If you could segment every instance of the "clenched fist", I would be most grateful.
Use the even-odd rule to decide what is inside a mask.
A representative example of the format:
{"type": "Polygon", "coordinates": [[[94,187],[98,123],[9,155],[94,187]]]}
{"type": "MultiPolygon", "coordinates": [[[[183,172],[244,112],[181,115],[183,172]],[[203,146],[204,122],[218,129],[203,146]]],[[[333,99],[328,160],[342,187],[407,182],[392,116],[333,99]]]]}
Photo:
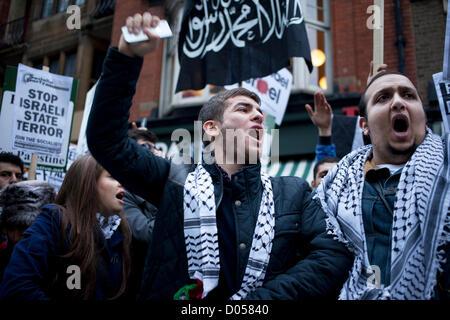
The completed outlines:
{"type": "Polygon", "coordinates": [[[156,16],[151,15],[148,11],[142,14],[142,15],[138,13],[133,16],[129,16],[126,20],[126,27],[130,33],[138,34],[142,28],[144,33],[149,37],[149,40],[132,44],[125,41],[123,34],[121,36],[119,43],[119,51],[127,55],[132,57],[137,56],[142,57],[156,49],[160,38],[156,35],[149,31],[149,28],[153,28],[157,26],[160,22],[160,18],[156,16]]]}

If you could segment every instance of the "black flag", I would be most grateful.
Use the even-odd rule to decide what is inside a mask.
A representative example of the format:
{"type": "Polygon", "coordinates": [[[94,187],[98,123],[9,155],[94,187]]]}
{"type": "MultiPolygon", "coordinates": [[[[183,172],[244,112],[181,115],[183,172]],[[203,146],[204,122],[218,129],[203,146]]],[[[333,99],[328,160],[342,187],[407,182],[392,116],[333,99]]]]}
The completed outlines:
{"type": "Polygon", "coordinates": [[[186,0],[178,45],[179,62],[181,67],[177,85],[176,92],[189,89],[198,90],[202,89],[208,84],[223,86],[232,84],[252,78],[264,77],[288,66],[290,57],[303,57],[307,63],[310,73],[312,68],[310,49],[300,0],[271,0],[261,1],[243,0],[239,1],[227,0],[186,0]]]}

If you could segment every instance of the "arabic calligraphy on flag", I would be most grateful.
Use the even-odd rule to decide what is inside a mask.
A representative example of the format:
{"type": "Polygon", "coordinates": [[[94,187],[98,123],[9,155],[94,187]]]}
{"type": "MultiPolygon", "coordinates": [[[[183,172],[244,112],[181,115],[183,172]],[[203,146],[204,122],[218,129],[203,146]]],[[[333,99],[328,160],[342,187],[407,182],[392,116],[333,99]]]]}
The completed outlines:
{"type": "Polygon", "coordinates": [[[224,0],[211,1],[203,0],[187,0],[185,5],[183,18],[178,45],[178,50],[180,69],[176,92],[189,89],[196,90],[202,89],[208,84],[223,86],[232,84],[252,78],[264,77],[288,66],[290,57],[303,57],[311,73],[312,67],[310,49],[306,31],[303,12],[301,7],[300,0],[286,0],[248,1],[224,0]]]}

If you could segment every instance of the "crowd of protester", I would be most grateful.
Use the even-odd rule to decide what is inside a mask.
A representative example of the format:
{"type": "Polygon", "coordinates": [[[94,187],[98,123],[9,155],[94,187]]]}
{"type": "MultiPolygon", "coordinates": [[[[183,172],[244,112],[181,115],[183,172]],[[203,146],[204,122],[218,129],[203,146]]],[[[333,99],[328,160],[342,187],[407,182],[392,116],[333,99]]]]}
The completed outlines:
{"type": "MultiPolygon", "coordinates": [[[[314,109],[307,104],[306,110],[319,131],[313,181],[309,184],[299,177],[270,177],[263,173],[259,161],[251,162],[251,153],[260,154],[262,135],[253,131],[263,130],[264,117],[257,94],[242,88],[220,91],[200,109],[199,118],[210,141],[205,146],[204,157],[214,157],[214,163],[174,163],[154,147],[158,137],[148,130],[128,127],[129,110],[144,56],[156,48],[159,38],[145,30],[150,40],[132,45],[121,39],[118,47],[111,47],[107,54],[87,127],[87,139],[91,155],[81,156],[71,165],[57,194],[47,182],[23,181],[23,163],[18,157],[8,153],[0,153],[0,280],[0,300],[99,300],[116,299],[139,300],[173,300],[203,299],[211,301],[239,300],[364,299],[448,299],[450,284],[450,210],[448,134],[438,137],[428,128],[422,101],[414,84],[403,74],[383,69],[375,75],[370,75],[359,106],[361,129],[371,142],[338,159],[331,138],[332,109],[321,92],[314,95],[314,109]],[[237,149],[227,148],[225,130],[239,130],[244,142],[244,163],[236,161],[237,149]]],[[[126,19],[129,31],[158,25],[159,18],[146,13],[126,19]]]]}

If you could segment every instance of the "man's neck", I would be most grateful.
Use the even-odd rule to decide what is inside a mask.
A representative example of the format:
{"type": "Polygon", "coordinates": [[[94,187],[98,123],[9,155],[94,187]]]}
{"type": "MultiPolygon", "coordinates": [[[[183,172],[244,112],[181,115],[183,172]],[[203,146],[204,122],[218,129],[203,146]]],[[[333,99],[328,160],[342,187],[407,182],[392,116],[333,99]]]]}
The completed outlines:
{"type": "Polygon", "coordinates": [[[377,165],[385,164],[400,165],[405,164],[411,157],[413,152],[397,153],[389,153],[388,156],[380,154],[374,149],[373,152],[373,160],[376,166],[377,165]]]}
{"type": "Polygon", "coordinates": [[[244,164],[218,164],[221,168],[225,170],[230,178],[232,177],[230,176],[241,168],[245,166],[244,164]]]}

